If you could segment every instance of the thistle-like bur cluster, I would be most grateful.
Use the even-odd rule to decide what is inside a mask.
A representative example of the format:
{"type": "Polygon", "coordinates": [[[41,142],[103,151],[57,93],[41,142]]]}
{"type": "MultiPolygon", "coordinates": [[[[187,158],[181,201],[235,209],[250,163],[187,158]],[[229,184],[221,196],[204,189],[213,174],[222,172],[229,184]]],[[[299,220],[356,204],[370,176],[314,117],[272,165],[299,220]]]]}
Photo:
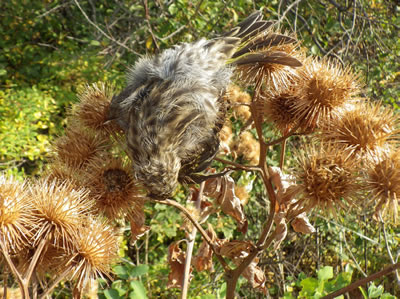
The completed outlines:
{"type": "Polygon", "coordinates": [[[290,60],[286,64],[260,63],[238,67],[236,83],[243,88],[253,87],[252,97],[246,97],[238,86],[233,86],[228,89],[226,101],[230,103],[229,121],[225,123],[221,136],[224,152],[230,154],[234,160],[241,156],[251,165],[258,164],[259,147],[260,141],[248,129],[254,128],[253,121],[270,124],[277,133],[288,138],[293,135],[310,135],[307,139],[296,139],[295,161],[291,173],[293,177],[284,199],[284,206],[293,219],[297,215],[315,208],[327,209],[335,213],[336,209],[352,207],[357,208],[374,207],[376,216],[391,211],[392,219],[396,221],[398,217],[397,209],[398,201],[396,192],[399,187],[396,174],[399,128],[398,116],[393,109],[378,101],[362,98],[362,85],[359,74],[354,73],[351,68],[331,59],[305,56],[305,50],[297,43],[275,45],[271,51],[281,52],[281,58],[289,56],[301,62],[301,66],[290,67],[290,60]],[[241,130],[236,129],[238,122],[242,124],[241,130]]]}
{"type": "Polygon", "coordinates": [[[115,124],[107,122],[108,109],[111,99],[111,89],[102,84],[86,87],[79,96],[80,101],[71,109],[64,135],[55,140],[53,147],[54,154],[45,175],[40,179],[21,183],[11,178],[0,177],[0,239],[1,251],[10,258],[0,260],[1,264],[13,264],[17,272],[22,276],[34,269],[36,277],[41,282],[44,289],[59,277],[70,280],[74,283],[76,294],[83,293],[93,280],[100,276],[110,276],[111,265],[118,261],[118,231],[114,223],[124,218],[131,223],[133,241],[149,229],[144,225],[143,198],[140,188],[132,177],[129,160],[122,152],[119,129],[115,124]]]}

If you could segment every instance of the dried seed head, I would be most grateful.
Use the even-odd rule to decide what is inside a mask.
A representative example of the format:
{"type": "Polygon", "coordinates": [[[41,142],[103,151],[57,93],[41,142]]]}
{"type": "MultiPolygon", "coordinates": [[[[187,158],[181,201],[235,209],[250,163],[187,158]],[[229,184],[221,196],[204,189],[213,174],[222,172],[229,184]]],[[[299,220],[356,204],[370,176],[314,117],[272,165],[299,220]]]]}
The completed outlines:
{"type": "Polygon", "coordinates": [[[72,268],[72,272],[71,279],[76,280],[76,287],[81,291],[93,280],[104,275],[109,276],[109,272],[111,272],[111,265],[117,260],[118,254],[118,244],[117,237],[114,231],[106,222],[99,220],[89,220],[88,218],[78,230],[77,238],[75,239],[73,251],[67,266],[72,268]]]}
{"type": "Polygon", "coordinates": [[[235,85],[229,85],[224,95],[224,100],[232,104],[237,103],[243,103],[247,104],[251,102],[251,96],[246,92],[242,91],[242,90],[239,86],[235,85]]]}
{"type": "Polygon", "coordinates": [[[73,117],[75,117],[84,125],[100,133],[108,134],[111,132],[116,132],[120,130],[116,123],[108,121],[108,114],[113,92],[112,88],[103,83],[94,84],[85,86],[84,90],[78,95],[79,101],[75,106],[72,112],[73,117]]]}
{"type": "Polygon", "coordinates": [[[58,160],[69,166],[76,168],[80,168],[91,159],[102,153],[107,147],[108,139],[97,134],[92,134],[80,127],[76,126],[72,126],[67,129],[64,136],[57,139],[54,147],[56,154],[55,160],[58,160]]]}
{"type": "MultiPolygon", "coordinates": [[[[65,249],[61,247],[52,245],[53,244],[47,244],[46,248],[42,251],[38,259],[37,264],[35,268],[35,273],[36,277],[39,281],[46,282],[46,278],[49,274],[55,277],[56,276],[65,270],[65,265],[69,258],[69,255],[65,249]]],[[[28,270],[31,262],[36,252],[35,248],[26,248],[20,252],[12,259],[17,268],[20,273],[26,273],[28,270]]]]}
{"type": "MultiPolygon", "coordinates": [[[[266,57],[274,57],[270,63],[256,63],[241,65],[237,67],[237,70],[239,82],[252,85],[256,84],[260,82],[264,83],[265,92],[274,94],[283,92],[292,85],[293,81],[297,76],[297,73],[295,67],[301,66],[301,62],[304,58],[303,52],[297,50],[299,44],[295,43],[280,43],[282,44],[275,45],[271,47],[267,47],[261,51],[266,57]],[[276,59],[276,63],[272,62],[276,59]]],[[[290,39],[295,40],[295,38],[288,36],[290,39]]],[[[271,32],[271,36],[277,34],[271,32]]],[[[268,35],[264,38],[268,39],[268,35]]],[[[249,54],[253,55],[254,53],[249,54]]]]}
{"type": "Polygon", "coordinates": [[[375,157],[380,155],[388,150],[388,145],[397,139],[399,131],[397,118],[392,109],[385,108],[379,103],[359,103],[350,110],[344,111],[341,116],[335,119],[329,124],[323,125],[320,139],[332,142],[348,155],[354,158],[358,158],[365,157],[369,159],[375,159],[375,157]]]}
{"type": "Polygon", "coordinates": [[[233,138],[232,125],[230,121],[226,121],[219,134],[220,142],[220,150],[225,151],[223,152],[228,153],[231,151],[231,147],[233,138]]]}
{"type": "Polygon", "coordinates": [[[303,63],[303,67],[298,70],[299,77],[296,80],[296,88],[295,95],[300,99],[294,103],[293,112],[296,116],[296,120],[303,124],[303,129],[314,128],[320,126],[320,124],[328,120],[335,115],[336,110],[343,105],[359,92],[360,84],[357,77],[349,67],[343,68],[338,64],[328,60],[322,59],[314,59],[308,58],[303,63]]]}
{"type": "Polygon", "coordinates": [[[69,250],[75,237],[76,230],[84,218],[91,210],[93,203],[88,197],[88,190],[80,189],[74,189],[73,185],[67,181],[61,183],[55,180],[43,180],[30,185],[30,193],[32,198],[33,212],[37,222],[37,228],[34,232],[33,246],[37,244],[44,238],[48,239],[51,244],[65,248],[65,250],[69,250]]]}
{"type": "Polygon", "coordinates": [[[344,208],[356,198],[360,189],[359,179],[357,175],[357,170],[354,161],[347,159],[345,155],[330,144],[321,144],[317,146],[308,146],[305,151],[299,154],[298,168],[294,173],[299,193],[296,205],[300,205],[307,211],[316,206],[321,209],[326,209],[335,212],[335,209],[340,207],[344,208]]]}
{"type": "Polygon", "coordinates": [[[12,254],[20,250],[26,246],[29,246],[29,242],[31,237],[31,229],[35,226],[34,219],[32,216],[32,207],[31,200],[25,189],[25,185],[17,181],[13,178],[7,178],[0,174],[0,237],[6,249],[12,254]]]}
{"type": "Polygon", "coordinates": [[[83,178],[83,185],[87,187],[90,191],[90,196],[95,199],[95,206],[98,211],[104,214],[111,219],[119,217],[128,212],[133,212],[142,209],[143,202],[143,198],[140,193],[140,190],[133,178],[130,171],[130,165],[120,158],[107,157],[107,159],[102,158],[94,159],[87,165],[87,170],[83,178]]]}
{"type": "Polygon", "coordinates": [[[273,123],[278,130],[282,133],[286,133],[296,126],[296,116],[293,110],[293,108],[298,100],[298,98],[290,93],[283,93],[274,95],[266,96],[256,102],[258,109],[264,116],[267,120],[273,123]]]}
{"type": "Polygon", "coordinates": [[[236,149],[235,152],[237,155],[241,155],[253,165],[258,164],[259,160],[259,156],[260,146],[259,142],[255,139],[252,133],[248,131],[241,133],[240,137],[235,146],[236,149]]]}
{"type": "Polygon", "coordinates": [[[373,202],[376,206],[375,209],[377,213],[388,214],[390,213],[396,224],[398,215],[398,205],[400,197],[400,151],[397,150],[383,156],[378,163],[369,165],[367,173],[368,176],[367,180],[366,189],[370,191],[372,196],[373,202]]]}

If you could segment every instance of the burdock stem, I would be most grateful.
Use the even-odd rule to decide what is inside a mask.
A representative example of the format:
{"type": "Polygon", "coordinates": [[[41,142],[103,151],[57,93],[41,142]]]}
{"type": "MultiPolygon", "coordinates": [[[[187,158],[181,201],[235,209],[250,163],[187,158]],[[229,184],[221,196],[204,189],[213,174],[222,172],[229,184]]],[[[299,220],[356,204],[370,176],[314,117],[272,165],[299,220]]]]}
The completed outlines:
{"type": "MultiPolygon", "coordinates": [[[[187,246],[185,264],[184,274],[182,286],[182,292],[181,297],[182,299],[186,299],[189,287],[190,282],[190,271],[192,256],[195,240],[195,238],[197,233],[197,229],[194,225],[190,233],[189,233],[187,242],[187,246]]],[[[200,213],[201,207],[201,201],[205,183],[204,180],[200,185],[200,189],[196,200],[195,205],[196,210],[200,213]]]]}

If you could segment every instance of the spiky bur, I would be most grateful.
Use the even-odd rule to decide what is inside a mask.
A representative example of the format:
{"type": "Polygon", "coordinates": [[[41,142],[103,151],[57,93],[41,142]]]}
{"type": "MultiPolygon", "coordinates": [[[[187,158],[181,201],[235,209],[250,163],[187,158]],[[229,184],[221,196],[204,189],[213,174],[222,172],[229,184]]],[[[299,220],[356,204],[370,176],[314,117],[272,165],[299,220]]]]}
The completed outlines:
{"type": "Polygon", "coordinates": [[[239,82],[250,85],[255,85],[262,83],[265,91],[272,94],[284,92],[292,83],[297,76],[296,68],[301,66],[304,58],[303,51],[298,51],[298,44],[296,38],[287,34],[282,34],[278,32],[270,32],[259,37],[259,43],[264,45],[261,47],[255,47],[254,51],[246,55],[240,59],[237,65],[236,71],[239,82]]]}
{"type": "Polygon", "coordinates": [[[104,83],[95,83],[91,85],[87,85],[78,95],[79,101],[73,108],[72,113],[72,118],[77,120],[85,126],[101,134],[108,134],[119,131],[120,129],[115,122],[108,121],[108,114],[113,92],[112,87],[108,86],[104,83]]]}
{"type": "Polygon", "coordinates": [[[360,102],[350,107],[352,109],[344,110],[341,116],[335,119],[329,124],[323,125],[320,139],[332,142],[347,155],[353,158],[365,158],[368,160],[372,160],[388,151],[390,144],[397,140],[399,132],[398,123],[398,119],[392,109],[383,107],[381,103],[365,102],[360,102]]]}
{"type": "Polygon", "coordinates": [[[74,189],[73,185],[67,181],[63,183],[53,180],[42,180],[30,185],[30,195],[32,199],[33,208],[32,213],[36,219],[37,228],[34,232],[33,241],[34,246],[44,239],[48,240],[49,244],[66,248],[66,250],[70,249],[76,234],[76,229],[81,223],[83,218],[88,215],[94,203],[88,197],[89,191],[82,189],[74,189]]]}
{"type": "Polygon", "coordinates": [[[66,129],[65,135],[57,139],[54,145],[55,155],[54,160],[57,160],[68,166],[75,168],[80,168],[91,159],[97,156],[106,150],[109,146],[108,142],[109,142],[108,138],[103,137],[98,134],[94,134],[76,125],[75,126],[71,126],[66,129]]]}
{"type": "Polygon", "coordinates": [[[263,97],[256,101],[257,108],[262,114],[266,120],[274,124],[274,125],[281,133],[285,134],[292,129],[297,126],[296,116],[293,110],[293,108],[298,100],[299,99],[288,90],[288,92],[273,95],[271,94],[265,94],[263,97]]]}
{"type": "Polygon", "coordinates": [[[75,280],[77,289],[81,292],[93,280],[104,275],[108,276],[111,271],[111,265],[118,259],[118,243],[117,236],[112,227],[109,226],[108,223],[98,219],[92,220],[88,219],[80,227],[76,238],[73,244],[73,251],[69,260],[66,266],[71,268],[71,279],[75,280]]]}
{"type": "Polygon", "coordinates": [[[230,85],[227,89],[226,93],[224,95],[224,100],[229,103],[229,104],[232,108],[234,117],[242,120],[247,121],[251,116],[250,107],[247,105],[251,103],[251,96],[246,92],[242,91],[240,87],[236,85],[230,85]]]}
{"type": "Polygon", "coordinates": [[[131,168],[129,164],[121,158],[116,158],[109,156],[105,158],[101,157],[93,160],[87,165],[87,170],[82,180],[83,185],[90,190],[90,197],[94,199],[96,209],[111,219],[117,218],[128,213],[133,213],[142,209],[144,199],[141,195],[141,190],[135,182],[131,174],[131,168]]]}
{"type": "Polygon", "coordinates": [[[251,163],[249,164],[254,164],[252,165],[258,164],[259,160],[260,145],[258,141],[256,140],[251,132],[247,131],[241,134],[239,139],[236,140],[234,147],[234,155],[239,156],[244,156],[242,157],[251,163]]]}
{"type": "Polygon", "coordinates": [[[295,81],[295,89],[294,96],[299,99],[295,101],[291,113],[295,115],[296,121],[300,123],[304,131],[312,130],[317,127],[322,123],[330,120],[342,106],[354,97],[359,92],[360,84],[357,77],[349,67],[343,68],[337,63],[330,60],[322,59],[309,58],[303,61],[303,66],[297,70],[298,76],[295,81]]]}
{"type": "Polygon", "coordinates": [[[347,158],[342,152],[329,144],[322,144],[318,145],[312,145],[307,147],[304,152],[299,153],[298,164],[296,171],[294,173],[297,186],[297,201],[293,206],[296,210],[300,205],[303,211],[307,211],[315,207],[335,213],[336,209],[341,208],[347,208],[358,197],[360,189],[360,182],[357,167],[353,160],[347,158]]]}
{"type": "Polygon", "coordinates": [[[371,163],[368,168],[367,173],[366,190],[368,190],[372,196],[373,203],[375,206],[375,210],[377,214],[383,214],[383,216],[390,215],[396,224],[397,223],[398,213],[398,206],[400,195],[400,150],[394,150],[387,154],[383,155],[377,163],[371,163]]]}
{"type": "Polygon", "coordinates": [[[0,238],[9,254],[13,254],[20,251],[28,243],[31,236],[31,229],[35,226],[34,219],[32,216],[32,202],[26,190],[25,184],[19,182],[12,178],[7,178],[1,174],[0,179],[0,238]]]}

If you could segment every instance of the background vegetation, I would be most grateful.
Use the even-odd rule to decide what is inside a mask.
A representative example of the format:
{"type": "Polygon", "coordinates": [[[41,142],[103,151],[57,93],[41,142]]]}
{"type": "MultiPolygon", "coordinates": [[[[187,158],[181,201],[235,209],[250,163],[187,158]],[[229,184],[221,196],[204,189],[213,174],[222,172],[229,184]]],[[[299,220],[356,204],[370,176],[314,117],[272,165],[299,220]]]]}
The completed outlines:
{"type": "MultiPolygon", "coordinates": [[[[45,168],[49,155],[49,146],[55,137],[62,134],[66,115],[72,103],[76,102],[76,92],[86,84],[99,81],[113,83],[118,91],[124,87],[126,71],[140,55],[156,53],[179,42],[189,42],[202,37],[211,38],[228,29],[255,9],[262,9],[266,19],[278,20],[283,28],[296,33],[303,44],[313,54],[334,58],[358,71],[365,86],[366,96],[374,100],[382,100],[398,109],[400,88],[400,3],[396,1],[363,1],[248,1],[244,0],[224,1],[152,1],[93,1],[71,1],[11,0],[0,2],[0,170],[22,177],[39,176],[45,168]]],[[[307,294],[306,288],[335,277],[336,281],[350,281],[372,273],[391,263],[390,253],[396,261],[399,256],[400,230],[397,224],[382,224],[372,219],[372,215],[354,215],[350,213],[333,219],[317,214],[311,217],[316,233],[305,236],[290,231],[279,252],[264,252],[260,262],[268,277],[267,285],[272,297],[290,297],[292,292],[307,294]],[[334,274],[319,274],[323,266],[331,266],[334,274]]],[[[166,289],[168,273],[167,257],[169,244],[184,237],[184,233],[180,228],[182,221],[180,215],[168,207],[160,205],[148,206],[146,210],[148,224],[153,229],[133,246],[126,240],[120,251],[123,263],[115,268],[116,281],[99,295],[105,298],[126,297],[130,288],[137,294],[147,292],[148,298],[176,296],[175,289],[166,289]],[[149,266],[137,268],[141,263],[149,266]],[[138,276],[142,284],[135,283],[138,276]]],[[[215,272],[197,274],[191,284],[192,298],[214,298],[225,294],[221,278],[222,272],[217,268],[215,272]]],[[[251,193],[252,198],[245,207],[249,220],[249,237],[256,236],[265,217],[260,186],[255,183],[251,193]]],[[[392,294],[400,294],[400,287],[393,274],[374,282],[392,294]]],[[[219,233],[227,237],[235,233],[232,219],[221,217],[214,220],[219,233]]],[[[258,295],[243,279],[240,283],[240,296],[256,299],[258,295]]],[[[56,291],[59,298],[68,297],[68,285],[56,291]]]]}

